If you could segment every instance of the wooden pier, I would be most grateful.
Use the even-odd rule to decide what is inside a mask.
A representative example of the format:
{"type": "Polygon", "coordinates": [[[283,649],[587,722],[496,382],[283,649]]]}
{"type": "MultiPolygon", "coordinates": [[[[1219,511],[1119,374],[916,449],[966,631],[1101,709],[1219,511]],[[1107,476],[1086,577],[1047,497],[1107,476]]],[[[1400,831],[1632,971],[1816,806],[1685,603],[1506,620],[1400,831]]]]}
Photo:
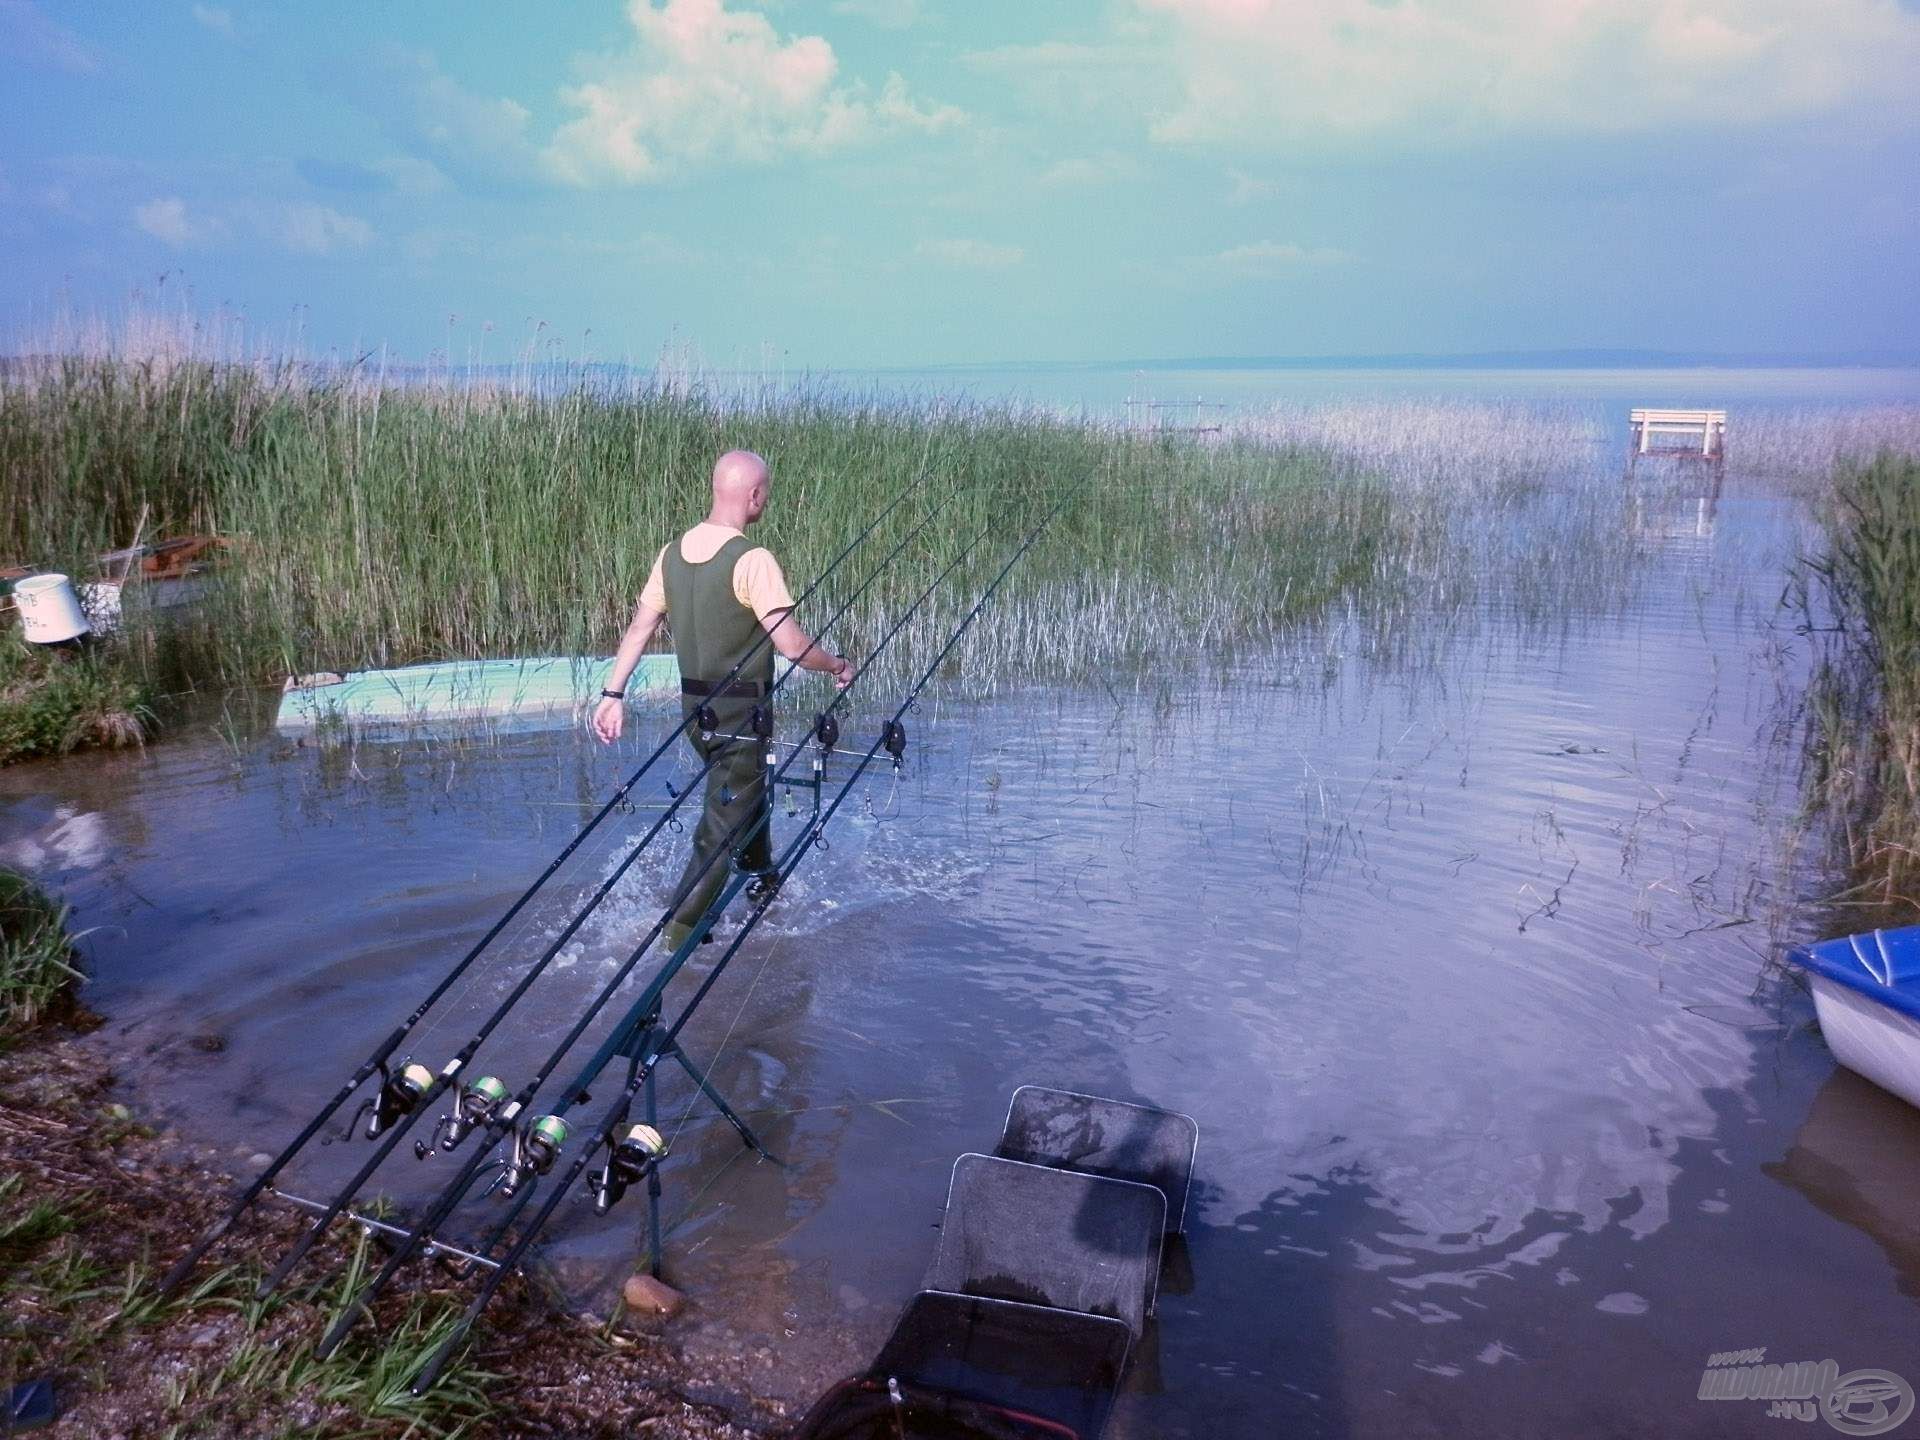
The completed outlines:
{"type": "Polygon", "coordinates": [[[1635,408],[1630,411],[1630,443],[1626,474],[1632,478],[1641,457],[1657,456],[1698,461],[1712,466],[1717,480],[1724,473],[1727,412],[1723,410],[1635,408]]]}

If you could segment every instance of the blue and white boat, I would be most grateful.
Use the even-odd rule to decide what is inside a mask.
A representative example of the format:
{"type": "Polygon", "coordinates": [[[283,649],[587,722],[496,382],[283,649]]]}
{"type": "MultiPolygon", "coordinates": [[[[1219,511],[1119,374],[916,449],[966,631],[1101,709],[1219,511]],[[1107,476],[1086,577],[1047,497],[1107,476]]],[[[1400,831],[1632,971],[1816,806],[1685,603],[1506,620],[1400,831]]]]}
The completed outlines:
{"type": "Polygon", "coordinates": [[[1920,925],[1850,936],[1792,949],[1786,959],[1807,971],[1822,1032],[1838,1062],[1920,1108],[1920,925]]]}

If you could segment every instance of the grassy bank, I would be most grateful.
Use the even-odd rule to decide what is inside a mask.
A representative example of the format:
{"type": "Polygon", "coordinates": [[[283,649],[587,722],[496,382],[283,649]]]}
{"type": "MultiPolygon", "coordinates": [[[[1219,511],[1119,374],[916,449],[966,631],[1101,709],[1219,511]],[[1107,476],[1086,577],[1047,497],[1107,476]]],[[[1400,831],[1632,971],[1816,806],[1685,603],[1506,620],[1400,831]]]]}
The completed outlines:
{"type": "MultiPolygon", "coordinates": [[[[741,404],[658,390],[612,395],[584,387],[542,397],[471,386],[442,389],[311,383],[289,371],[93,359],[50,365],[0,388],[0,467],[14,480],[0,509],[0,550],[49,564],[126,542],[144,509],[151,534],[204,529],[236,540],[219,600],[170,633],[155,659],[169,680],[258,680],[293,672],[452,657],[610,651],[659,544],[701,512],[713,455],[735,444],[759,449],[775,463],[777,498],[763,531],[797,579],[808,576],[906,484],[955,498],[848,620],[841,643],[857,652],[930,576],[983,531],[988,536],[928,608],[913,640],[943,633],[1064,485],[1082,485],[960,659],[986,675],[1084,673],[1143,653],[1258,637],[1375,574],[1401,570],[1423,539],[1422,512],[1321,448],[1246,440],[1146,439],[1096,425],[936,402],[866,406],[829,396],[741,404]],[[1094,614],[1100,624],[1050,623],[1094,614]]],[[[907,533],[925,506],[904,504],[875,538],[874,557],[907,533]]]]}
{"type": "Polygon", "coordinates": [[[96,1041],[53,1025],[78,978],[60,907],[17,874],[0,870],[0,1213],[0,1387],[44,1379],[53,1383],[60,1415],[54,1434],[247,1440],[265,1437],[472,1437],[652,1435],[731,1440],[759,1433],[778,1416],[770,1407],[710,1398],[746,1391],[740,1376],[696,1375],[660,1337],[559,1314],[524,1278],[513,1280],[467,1360],[423,1398],[409,1393],[411,1378],[449,1332],[468,1296],[426,1266],[380,1301],[374,1324],[328,1361],[312,1354],[319,1335],[382,1257],[365,1235],[335,1233],[303,1271],[304,1281],[259,1302],[254,1288],[306,1223],[296,1211],[263,1207],[194,1281],[164,1301],[154,1294],[154,1281],[189,1236],[205,1231],[234,1189],[233,1179],[211,1167],[213,1154],[147,1128],[113,1097],[113,1079],[96,1041]]]}
{"type": "Polygon", "coordinates": [[[153,721],[151,691],[136,657],[114,642],[76,653],[29,644],[11,626],[0,630],[0,765],[92,746],[113,748],[141,743],[153,721]]]}
{"type": "Polygon", "coordinates": [[[151,1286],[187,1236],[204,1229],[232,1190],[233,1181],[176,1138],[151,1132],[112,1099],[111,1076],[87,1040],[43,1032],[31,1044],[0,1054],[0,1385],[46,1378],[54,1384],[61,1417],[50,1434],[239,1440],[297,1436],[307,1440],[629,1436],[740,1440],[768,1429],[778,1412],[718,1395],[740,1393],[739,1377],[695,1374],[661,1338],[557,1314],[522,1279],[511,1282],[468,1360],[425,1397],[412,1397],[406,1386],[458,1315],[467,1294],[427,1267],[418,1267],[405,1289],[382,1298],[371,1325],[333,1357],[321,1362],[312,1351],[326,1324],[380,1253],[362,1236],[340,1233],[324,1241],[297,1283],[261,1303],[253,1297],[258,1280],[303,1226],[293,1211],[264,1208],[191,1285],[162,1301],[151,1286]]]}
{"type": "Polygon", "coordinates": [[[1859,897],[1920,913],[1920,459],[1885,451],[1872,461],[1841,466],[1822,510],[1826,552],[1804,562],[1813,583],[1805,603],[1810,629],[1825,636],[1824,657],[1809,694],[1813,747],[1809,773],[1812,793],[1835,819],[1847,860],[1857,872],[1859,897]]]}

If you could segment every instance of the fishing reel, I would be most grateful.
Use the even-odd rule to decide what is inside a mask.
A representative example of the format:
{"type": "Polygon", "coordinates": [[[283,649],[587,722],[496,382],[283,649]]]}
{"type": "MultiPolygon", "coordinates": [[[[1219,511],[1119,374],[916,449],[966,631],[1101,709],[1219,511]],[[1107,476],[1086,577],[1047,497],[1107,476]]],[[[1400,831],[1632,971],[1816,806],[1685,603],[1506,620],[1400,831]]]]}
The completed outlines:
{"type": "Polygon", "coordinates": [[[606,1164],[589,1183],[595,1195],[595,1212],[603,1215],[623,1197],[629,1187],[640,1182],[657,1166],[667,1153],[667,1145],[657,1129],[647,1124],[635,1123],[625,1127],[610,1148],[606,1164]]]}
{"type": "MultiPolygon", "coordinates": [[[[489,1121],[508,1097],[507,1085],[495,1077],[482,1075],[464,1086],[451,1112],[442,1118],[436,1129],[434,1140],[441,1151],[452,1152],[473,1129],[489,1121]]],[[[415,1153],[422,1160],[433,1151],[433,1144],[416,1144],[415,1153]]]]}
{"type": "Polygon", "coordinates": [[[883,727],[881,739],[882,747],[892,758],[894,769],[898,770],[901,766],[907,746],[907,733],[903,724],[897,720],[888,720],[883,727]]]}
{"type": "Polygon", "coordinates": [[[710,703],[701,703],[694,711],[693,719],[703,741],[710,741],[719,728],[718,714],[710,703]]]}
{"type": "Polygon", "coordinates": [[[830,751],[838,744],[841,732],[838,719],[830,713],[817,714],[813,730],[813,736],[823,751],[830,751]]]}
{"type": "Polygon", "coordinates": [[[750,713],[748,723],[749,732],[756,738],[762,741],[770,739],[774,732],[774,717],[771,707],[764,704],[755,704],[750,713]]]}
{"type": "Polygon", "coordinates": [[[523,1131],[516,1135],[512,1158],[506,1168],[500,1183],[501,1194],[512,1199],[529,1179],[548,1173],[570,1135],[570,1126],[557,1115],[546,1115],[535,1120],[523,1131]]]}
{"type": "Polygon", "coordinates": [[[405,1064],[399,1071],[388,1074],[377,1097],[361,1108],[370,1112],[365,1134],[369,1140],[376,1139],[419,1105],[435,1078],[431,1069],[417,1062],[405,1064]]]}

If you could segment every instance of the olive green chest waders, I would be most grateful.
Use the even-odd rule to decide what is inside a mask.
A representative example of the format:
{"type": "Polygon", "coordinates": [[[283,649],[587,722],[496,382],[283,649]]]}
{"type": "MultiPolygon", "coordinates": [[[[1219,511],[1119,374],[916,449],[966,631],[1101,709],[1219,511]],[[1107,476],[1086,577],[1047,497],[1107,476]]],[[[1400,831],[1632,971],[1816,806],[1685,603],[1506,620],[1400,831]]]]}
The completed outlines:
{"type": "Polygon", "coordinates": [[[761,874],[772,869],[768,800],[761,744],[747,737],[752,708],[771,694],[774,655],[759,619],[735,597],[732,577],[737,560],[756,547],[742,535],[729,539],[709,560],[695,564],[683,559],[678,540],[667,547],[663,563],[663,579],[682,683],[682,707],[689,741],[712,768],[707,772],[703,812],[693,838],[693,852],[676,893],[677,907],[660,943],[665,950],[676,949],[725,886],[729,867],[717,854],[729,846],[742,870],[761,874]],[[711,705],[717,722],[711,739],[704,739],[694,716],[701,705],[711,705]],[[738,676],[721,691],[720,684],[738,666],[738,676]]]}

